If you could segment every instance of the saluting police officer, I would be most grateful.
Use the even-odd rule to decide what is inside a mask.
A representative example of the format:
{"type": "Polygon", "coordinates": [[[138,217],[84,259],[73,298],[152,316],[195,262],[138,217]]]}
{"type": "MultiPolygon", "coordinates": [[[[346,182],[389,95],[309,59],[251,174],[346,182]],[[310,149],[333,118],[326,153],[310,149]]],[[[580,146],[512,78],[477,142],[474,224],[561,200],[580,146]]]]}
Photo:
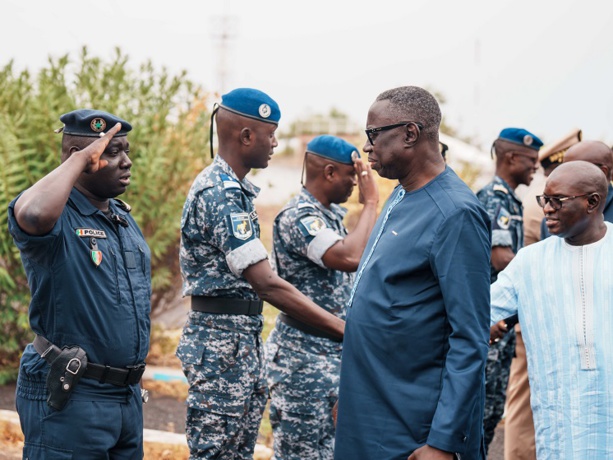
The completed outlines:
{"type": "Polygon", "coordinates": [[[61,165],[13,200],[9,206],[9,229],[21,254],[32,295],[29,311],[30,324],[36,335],[34,342],[26,347],[21,360],[17,388],[16,404],[25,438],[23,457],[31,459],[143,459],[143,423],[141,395],[139,386],[149,345],[150,319],[150,252],[141,232],[130,214],[130,206],[113,198],[124,193],[130,182],[132,164],[127,134],[132,128],[129,123],[111,114],[99,110],[81,109],[62,115],[63,129],[61,165]]]}
{"type": "Polygon", "coordinates": [[[222,96],[221,104],[212,112],[216,120],[219,151],[212,164],[203,170],[194,181],[185,202],[181,223],[180,263],[184,284],[183,294],[191,297],[191,311],[183,331],[177,352],[190,386],[187,403],[186,433],[192,459],[251,459],[268,393],[264,374],[263,349],[260,335],[263,327],[262,300],[267,301],[296,319],[322,329],[338,340],[343,337],[344,321],[321,308],[273,272],[268,260],[267,251],[260,240],[260,227],[253,201],[260,190],[245,178],[251,168],[266,168],[277,144],[275,133],[280,117],[279,105],[265,93],[252,88],[238,88],[222,96]]]}
{"type": "MultiPolygon", "coordinates": [[[[343,320],[355,272],[376,219],[378,196],[378,189],[369,164],[363,164],[355,147],[343,139],[328,134],[312,139],[307,145],[304,164],[306,180],[300,193],[284,206],[274,220],[272,262],[276,272],[315,302],[343,320]],[[364,205],[354,229],[349,235],[342,221],[347,211],[338,204],[349,200],[356,182],[360,191],[360,202],[364,205]]],[[[335,434],[332,409],[337,400],[340,375],[341,344],[333,337],[281,312],[265,346],[267,362],[267,378],[271,395],[270,417],[274,438],[274,455],[276,459],[324,460],[333,458],[334,438],[335,434]]]]}
{"type": "MultiPolygon", "coordinates": [[[[477,195],[487,211],[492,223],[491,282],[495,281],[499,272],[504,269],[523,245],[524,235],[522,216],[522,203],[515,193],[515,189],[521,184],[529,185],[538,167],[538,152],[543,143],[538,137],[522,128],[504,128],[492,145],[492,152],[496,157],[495,177],[491,182],[480,190],[477,195]]],[[[490,346],[486,368],[486,396],[484,416],[484,441],[486,450],[493,438],[495,429],[503,414],[509,371],[515,348],[515,335],[513,327],[517,322],[516,316],[492,326],[490,336],[490,346]]]]}

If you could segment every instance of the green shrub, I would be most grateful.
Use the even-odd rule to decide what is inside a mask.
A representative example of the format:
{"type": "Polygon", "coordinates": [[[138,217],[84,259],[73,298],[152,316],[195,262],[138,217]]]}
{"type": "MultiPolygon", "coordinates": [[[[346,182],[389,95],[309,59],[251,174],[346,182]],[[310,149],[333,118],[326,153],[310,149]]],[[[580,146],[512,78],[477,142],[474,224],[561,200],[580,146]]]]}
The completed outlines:
{"type": "Polygon", "coordinates": [[[181,209],[191,182],[208,161],[208,134],[209,118],[207,94],[188,79],[186,72],[171,76],[165,68],[156,69],[150,61],[131,67],[127,56],[118,49],[109,61],[91,56],[85,47],[74,62],[68,55],[49,59],[48,65],[33,77],[27,69],[17,73],[11,60],[0,71],[0,208],[0,335],[0,368],[15,359],[22,348],[31,338],[27,317],[29,290],[18,252],[8,232],[6,211],[9,203],[14,197],[59,165],[61,136],[53,133],[54,128],[60,128],[59,115],[78,108],[94,108],[113,113],[129,121],[134,128],[129,137],[133,167],[132,185],[122,198],[129,203],[152,251],[153,311],[175,296],[180,286],[177,254],[181,209]]]}

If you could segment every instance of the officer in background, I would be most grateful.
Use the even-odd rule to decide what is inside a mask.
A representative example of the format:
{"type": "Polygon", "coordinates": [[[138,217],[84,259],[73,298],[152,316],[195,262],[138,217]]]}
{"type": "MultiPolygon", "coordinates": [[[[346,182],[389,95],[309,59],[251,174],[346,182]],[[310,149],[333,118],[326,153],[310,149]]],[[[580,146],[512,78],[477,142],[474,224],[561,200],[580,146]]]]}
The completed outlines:
{"type": "Polygon", "coordinates": [[[9,206],[9,229],[21,254],[32,297],[29,309],[29,322],[37,337],[22,354],[16,393],[16,405],[25,439],[23,458],[35,459],[76,458],[143,459],[143,423],[141,394],[139,384],[149,346],[150,322],[150,252],[141,232],[130,214],[130,206],[113,198],[124,193],[130,182],[131,166],[127,134],[132,128],[129,123],[111,114],[97,110],[81,109],[62,115],[63,129],[61,165],[14,199],[9,206]]]}
{"type": "MultiPolygon", "coordinates": [[[[519,322],[515,327],[516,340],[514,357],[511,364],[505,404],[504,445],[504,452],[505,460],[536,460],[535,434],[532,410],[530,406],[530,391],[528,378],[526,352],[519,322]]],[[[581,140],[581,130],[574,129],[563,137],[550,144],[543,146],[539,151],[539,161],[542,171],[538,171],[522,196],[524,233],[524,247],[534,243],[540,241],[541,225],[543,218],[543,210],[537,202],[536,196],[542,194],[545,186],[545,180],[554,169],[561,165],[564,159],[564,155],[568,148],[581,140]]]]}
{"type": "MultiPolygon", "coordinates": [[[[305,158],[306,181],[300,193],[289,201],[275,218],[273,229],[273,267],[278,274],[323,308],[343,319],[355,272],[376,219],[378,198],[378,188],[369,165],[363,164],[355,147],[343,139],[329,135],[321,135],[308,142],[305,158]],[[360,192],[360,202],[364,205],[354,230],[349,235],[342,221],[347,211],[339,205],[349,198],[357,181],[360,192]]],[[[335,434],[332,410],[337,400],[342,346],[335,338],[281,312],[265,346],[267,367],[267,378],[271,396],[270,419],[274,436],[274,459],[332,460],[335,434]]]]}
{"type": "MultiPolygon", "coordinates": [[[[521,184],[529,185],[538,167],[538,151],[543,144],[540,139],[525,129],[517,128],[504,128],[492,145],[492,152],[496,157],[495,178],[476,194],[487,211],[492,223],[491,282],[495,281],[499,272],[504,269],[523,245],[522,202],[513,191],[521,184]]],[[[515,336],[513,328],[517,321],[516,316],[492,326],[490,334],[490,346],[486,368],[486,394],[484,418],[484,441],[486,450],[493,438],[495,429],[503,415],[509,371],[515,348],[515,336]]]]}
{"type": "Polygon", "coordinates": [[[193,183],[186,200],[181,221],[180,261],[184,295],[191,296],[191,311],[181,337],[177,352],[190,386],[187,402],[186,433],[192,459],[252,459],[260,423],[268,393],[264,372],[264,360],[261,333],[263,325],[262,306],[265,300],[298,320],[319,328],[338,340],[343,338],[344,321],[321,308],[273,272],[269,263],[267,251],[260,240],[260,227],[253,201],[260,190],[244,177],[253,168],[266,168],[277,144],[275,133],[280,117],[279,105],[265,93],[252,88],[238,88],[222,96],[221,104],[212,111],[216,121],[219,152],[212,163],[200,173],[193,183]]]}

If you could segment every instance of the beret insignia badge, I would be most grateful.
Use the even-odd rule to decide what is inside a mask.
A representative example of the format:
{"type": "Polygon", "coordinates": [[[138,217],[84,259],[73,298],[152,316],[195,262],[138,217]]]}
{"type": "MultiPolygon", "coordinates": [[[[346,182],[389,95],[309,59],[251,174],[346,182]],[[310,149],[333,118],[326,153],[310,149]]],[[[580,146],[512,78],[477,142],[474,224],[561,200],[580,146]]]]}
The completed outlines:
{"type": "Polygon", "coordinates": [[[271,109],[269,105],[264,103],[260,105],[258,110],[259,114],[262,118],[266,118],[270,117],[271,113],[271,109]]]}
{"type": "Polygon", "coordinates": [[[93,119],[92,120],[90,124],[91,129],[95,132],[101,133],[102,132],[106,129],[106,122],[103,118],[97,117],[93,119]]]}

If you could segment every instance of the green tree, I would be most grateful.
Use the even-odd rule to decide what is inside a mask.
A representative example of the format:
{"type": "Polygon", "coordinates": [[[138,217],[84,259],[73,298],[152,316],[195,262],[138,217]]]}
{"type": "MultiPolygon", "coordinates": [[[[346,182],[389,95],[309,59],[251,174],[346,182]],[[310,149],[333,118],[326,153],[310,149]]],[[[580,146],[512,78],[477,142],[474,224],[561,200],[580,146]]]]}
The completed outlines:
{"type": "Polygon", "coordinates": [[[208,136],[209,114],[206,108],[208,94],[188,79],[186,72],[171,76],[166,68],[156,69],[150,60],[132,68],[127,57],[119,48],[108,62],[90,55],[84,47],[75,62],[67,55],[57,58],[49,58],[48,65],[34,76],[27,70],[16,72],[12,60],[0,70],[0,204],[3,211],[0,215],[0,355],[0,368],[6,359],[14,359],[24,344],[31,338],[27,322],[29,291],[18,252],[8,232],[6,209],[11,199],[59,165],[61,136],[53,134],[53,128],[60,128],[59,115],[77,108],[91,107],[114,113],[128,120],[134,127],[129,137],[134,174],[131,186],[122,198],[129,203],[152,251],[153,297],[151,306],[154,310],[176,295],[180,286],[177,252],[181,211],[185,196],[194,177],[208,163],[208,136]]]}

